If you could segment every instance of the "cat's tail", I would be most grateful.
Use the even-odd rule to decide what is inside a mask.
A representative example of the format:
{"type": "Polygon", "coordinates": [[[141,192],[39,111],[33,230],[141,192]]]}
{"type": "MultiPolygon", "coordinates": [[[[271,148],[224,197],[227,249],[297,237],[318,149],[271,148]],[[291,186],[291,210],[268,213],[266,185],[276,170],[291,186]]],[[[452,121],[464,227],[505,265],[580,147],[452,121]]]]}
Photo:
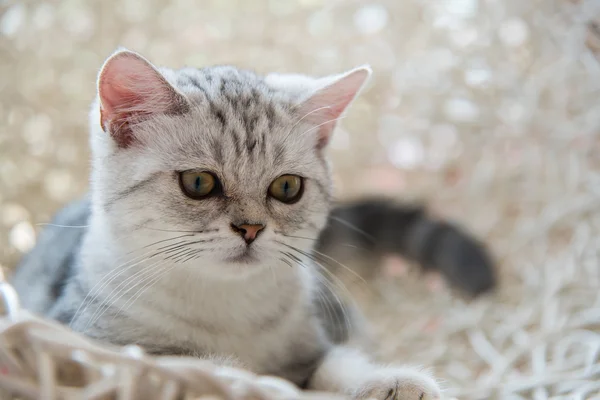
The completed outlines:
{"type": "Polygon", "coordinates": [[[317,251],[322,254],[322,258],[337,261],[325,263],[331,268],[336,269],[336,262],[344,263],[348,262],[355,267],[360,264],[363,269],[368,265],[375,266],[385,255],[398,255],[421,265],[424,270],[435,270],[440,272],[451,286],[471,296],[475,296],[491,291],[496,285],[496,276],[495,265],[484,244],[455,224],[430,217],[422,206],[404,205],[381,199],[365,199],[338,205],[330,214],[327,226],[322,233],[317,244],[317,251]]]}

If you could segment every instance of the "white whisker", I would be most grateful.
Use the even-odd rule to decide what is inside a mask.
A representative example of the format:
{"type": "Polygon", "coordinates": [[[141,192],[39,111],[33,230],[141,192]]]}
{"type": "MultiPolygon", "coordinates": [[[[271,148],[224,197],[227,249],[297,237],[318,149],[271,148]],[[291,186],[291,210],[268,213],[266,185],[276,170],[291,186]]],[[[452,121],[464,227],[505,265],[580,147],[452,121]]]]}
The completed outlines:
{"type": "Polygon", "coordinates": [[[62,228],[73,228],[80,229],[87,228],[90,226],[88,225],[64,225],[49,223],[37,223],[34,225],[39,226],[48,226],[62,228]]]}
{"type": "MultiPolygon", "coordinates": [[[[85,303],[94,301],[102,290],[117,278],[127,271],[159,254],[155,249],[153,249],[135,257],[132,259],[112,269],[99,280],[90,290],[74,314],[69,324],[71,326],[78,316],[86,310],[88,306],[84,307],[85,303]],[[157,253],[148,257],[146,257],[153,253],[157,253]]],[[[166,240],[161,240],[150,245],[144,246],[144,248],[164,242],[166,240]]],[[[183,235],[178,237],[172,238],[173,240],[187,235],[183,235]]]]}
{"type": "Polygon", "coordinates": [[[160,260],[144,268],[130,276],[111,290],[110,294],[103,304],[95,311],[89,319],[83,331],[85,332],[91,326],[98,321],[105,312],[128,291],[136,286],[129,286],[129,289],[123,291],[122,288],[126,287],[131,283],[135,282],[139,278],[147,276],[157,269],[160,265],[164,263],[164,260],[160,260]]]}
{"type": "MultiPolygon", "coordinates": [[[[147,290],[159,281],[163,277],[176,267],[176,263],[170,267],[160,270],[156,273],[152,274],[152,276],[147,279],[147,277],[143,280],[145,281],[148,280],[148,283],[145,284],[121,307],[113,317],[113,320],[125,310],[132,306],[137,299],[147,290]]],[[[143,281],[139,281],[138,285],[143,282],[143,281]]],[[[126,292],[127,294],[131,289],[126,292]]]]}

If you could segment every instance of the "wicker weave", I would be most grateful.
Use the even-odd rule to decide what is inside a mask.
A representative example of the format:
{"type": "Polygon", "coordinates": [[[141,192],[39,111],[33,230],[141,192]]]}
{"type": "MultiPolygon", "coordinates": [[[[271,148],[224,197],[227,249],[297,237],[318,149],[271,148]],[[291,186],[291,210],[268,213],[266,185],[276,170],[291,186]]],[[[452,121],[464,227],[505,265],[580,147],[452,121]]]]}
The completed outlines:
{"type": "Polygon", "coordinates": [[[293,385],[277,377],[259,376],[235,368],[221,367],[198,359],[183,357],[151,357],[144,354],[143,350],[135,346],[129,346],[119,349],[98,344],[56,323],[39,318],[20,308],[16,293],[0,273],[0,290],[2,315],[0,319],[0,398],[49,399],[162,399],[279,399],[334,399],[343,397],[330,394],[301,392],[293,385]]]}

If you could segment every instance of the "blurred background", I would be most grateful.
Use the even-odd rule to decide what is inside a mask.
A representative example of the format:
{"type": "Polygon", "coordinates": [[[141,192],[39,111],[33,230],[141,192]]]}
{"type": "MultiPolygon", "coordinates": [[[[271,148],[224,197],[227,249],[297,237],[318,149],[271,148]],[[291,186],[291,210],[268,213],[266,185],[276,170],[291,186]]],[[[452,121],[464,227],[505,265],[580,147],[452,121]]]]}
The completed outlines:
{"type": "Polygon", "coordinates": [[[142,53],[154,63],[171,67],[231,64],[264,72],[272,71],[330,75],[367,62],[375,69],[372,84],[351,109],[332,143],[337,198],[346,199],[375,192],[398,199],[425,201],[436,215],[458,221],[488,243],[499,262],[502,286],[496,295],[468,303],[448,291],[437,276],[417,277],[397,259],[382,265],[379,279],[354,291],[373,324],[381,359],[426,365],[442,378],[449,394],[465,399],[498,398],[589,398],[600,395],[600,66],[596,53],[600,48],[600,29],[593,21],[600,16],[599,0],[375,0],[371,1],[285,0],[108,0],[20,1],[0,0],[0,266],[10,269],[35,242],[35,234],[62,204],[86,192],[89,167],[87,116],[95,91],[95,77],[104,59],[120,45],[142,53]]]}

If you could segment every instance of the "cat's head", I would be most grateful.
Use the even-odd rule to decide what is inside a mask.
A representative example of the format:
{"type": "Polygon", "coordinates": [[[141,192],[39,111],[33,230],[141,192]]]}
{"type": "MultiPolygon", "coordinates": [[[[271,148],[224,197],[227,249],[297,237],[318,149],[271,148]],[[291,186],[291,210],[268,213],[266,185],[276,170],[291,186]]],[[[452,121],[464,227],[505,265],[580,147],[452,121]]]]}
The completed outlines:
{"type": "Polygon", "coordinates": [[[98,75],[98,97],[91,114],[93,162],[92,186],[94,214],[116,243],[132,250],[146,249],[159,251],[179,262],[204,268],[234,266],[231,270],[250,269],[254,266],[294,261],[294,257],[311,248],[326,221],[331,199],[331,181],[325,150],[338,121],[370,76],[369,67],[360,67],[339,75],[316,79],[298,75],[275,74],[264,77],[228,66],[174,70],[158,68],[136,53],[120,49],[108,59],[98,75]]]}

